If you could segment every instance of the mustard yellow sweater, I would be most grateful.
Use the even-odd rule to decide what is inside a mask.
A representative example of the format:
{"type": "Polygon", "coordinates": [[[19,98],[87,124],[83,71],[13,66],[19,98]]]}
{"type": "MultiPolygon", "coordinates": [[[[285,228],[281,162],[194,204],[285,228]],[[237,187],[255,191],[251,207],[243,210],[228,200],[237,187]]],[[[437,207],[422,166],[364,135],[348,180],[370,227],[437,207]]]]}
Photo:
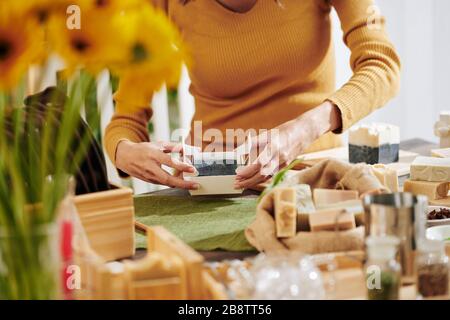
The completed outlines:
{"type": "MultiPolygon", "coordinates": [[[[373,19],[372,0],[282,0],[282,7],[270,0],[261,0],[247,13],[235,13],[226,9],[214,0],[194,0],[183,6],[176,0],[153,0],[166,12],[179,28],[193,55],[193,66],[190,71],[192,83],[190,90],[195,99],[197,109],[193,120],[202,120],[203,130],[214,128],[221,130],[236,128],[270,129],[296,117],[328,100],[338,106],[342,115],[343,131],[386,103],[394,96],[399,87],[400,61],[385,31],[383,19],[373,19]],[[338,14],[344,34],[344,41],[351,51],[350,65],[354,74],[343,87],[335,90],[335,61],[332,37],[330,12],[334,6],[338,14]]],[[[151,116],[150,97],[135,90],[132,83],[121,82],[115,95],[116,112],[106,131],[105,143],[108,154],[114,163],[117,143],[125,139],[135,142],[148,141],[147,124],[151,116]],[[124,111],[127,104],[142,107],[140,112],[129,114],[124,111]]],[[[317,140],[308,151],[330,148],[340,144],[339,136],[330,133],[317,140]]]]}

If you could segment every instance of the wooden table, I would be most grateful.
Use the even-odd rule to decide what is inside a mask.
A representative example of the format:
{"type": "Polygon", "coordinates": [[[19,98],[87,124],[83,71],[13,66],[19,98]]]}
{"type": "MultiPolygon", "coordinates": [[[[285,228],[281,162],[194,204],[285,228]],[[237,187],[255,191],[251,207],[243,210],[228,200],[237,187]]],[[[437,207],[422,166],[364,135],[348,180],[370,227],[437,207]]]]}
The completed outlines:
{"type": "MultiPolygon", "coordinates": [[[[411,140],[406,140],[400,143],[400,147],[402,150],[414,152],[422,155],[429,156],[432,149],[438,148],[438,145],[421,139],[409,139],[411,140]]],[[[206,261],[217,261],[237,259],[242,259],[256,255],[256,252],[234,252],[220,251],[216,251],[200,252],[204,257],[206,261]]],[[[173,189],[167,189],[155,192],[153,193],[157,194],[181,194],[186,191],[173,189]]],[[[246,197],[256,197],[258,193],[251,191],[247,191],[241,196],[246,197]]],[[[139,249],[136,253],[135,259],[141,257],[145,254],[146,250],[144,249],[139,249]]]]}

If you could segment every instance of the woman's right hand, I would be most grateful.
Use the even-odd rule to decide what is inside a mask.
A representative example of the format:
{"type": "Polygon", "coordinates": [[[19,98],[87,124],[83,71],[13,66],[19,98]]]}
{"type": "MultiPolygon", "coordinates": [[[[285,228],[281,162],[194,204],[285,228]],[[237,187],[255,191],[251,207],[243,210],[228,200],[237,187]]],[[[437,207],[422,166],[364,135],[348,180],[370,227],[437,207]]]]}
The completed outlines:
{"type": "Polygon", "coordinates": [[[163,185],[185,189],[195,190],[199,187],[197,183],[183,180],[181,177],[171,175],[160,166],[164,165],[174,169],[180,173],[185,172],[192,173],[196,170],[192,166],[171,157],[169,153],[176,152],[181,153],[181,149],[179,144],[169,143],[135,143],[127,140],[119,141],[116,151],[116,167],[129,175],[150,183],[163,185]]]}

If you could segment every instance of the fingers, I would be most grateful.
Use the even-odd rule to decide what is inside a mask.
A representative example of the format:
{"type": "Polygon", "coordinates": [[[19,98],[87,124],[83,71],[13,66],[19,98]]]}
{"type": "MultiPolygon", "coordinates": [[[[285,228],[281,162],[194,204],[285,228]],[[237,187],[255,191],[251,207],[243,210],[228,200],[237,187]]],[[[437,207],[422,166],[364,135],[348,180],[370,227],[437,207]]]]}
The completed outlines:
{"type": "MultiPolygon", "coordinates": [[[[269,164],[271,164],[275,158],[270,154],[270,150],[266,147],[263,151],[253,163],[244,167],[238,168],[236,171],[238,180],[245,180],[250,178],[259,172],[269,164]]],[[[264,175],[268,175],[272,173],[273,172],[268,173],[264,175]]]]}
{"type": "Polygon", "coordinates": [[[161,147],[165,153],[182,153],[183,149],[183,145],[182,143],[166,142],[161,142],[161,147]]]}
{"type": "Polygon", "coordinates": [[[234,187],[237,189],[241,189],[250,188],[255,186],[268,180],[272,176],[266,176],[259,173],[257,173],[248,179],[242,180],[236,180],[234,187]]]}
{"type": "Polygon", "coordinates": [[[259,163],[256,163],[242,167],[239,167],[236,171],[237,176],[236,177],[237,180],[245,180],[250,178],[259,172],[261,168],[261,164],[259,163]]]}
{"type": "Polygon", "coordinates": [[[168,173],[155,163],[152,163],[146,170],[146,172],[139,174],[139,178],[147,182],[179,188],[192,190],[196,190],[200,187],[197,183],[190,181],[186,181],[179,177],[173,176],[168,173]]]}
{"type": "Polygon", "coordinates": [[[169,174],[162,170],[160,171],[163,171],[162,184],[166,185],[170,187],[177,188],[192,190],[197,190],[199,187],[198,183],[197,183],[190,181],[183,180],[182,178],[173,176],[169,174]]]}
{"type": "Polygon", "coordinates": [[[194,173],[195,171],[194,167],[181,161],[177,159],[172,158],[170,155],[162,153],[158,155],[157,160],[162,164],[172,168],[178,171],[183,172],[194,173]]]}

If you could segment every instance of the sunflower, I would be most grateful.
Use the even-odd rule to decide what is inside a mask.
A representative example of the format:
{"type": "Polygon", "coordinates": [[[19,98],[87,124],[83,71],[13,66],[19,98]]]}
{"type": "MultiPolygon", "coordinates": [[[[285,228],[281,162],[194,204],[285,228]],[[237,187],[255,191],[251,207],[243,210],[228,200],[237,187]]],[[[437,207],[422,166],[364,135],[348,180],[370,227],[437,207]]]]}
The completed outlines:
{"type": "Polygon", "coordinates": [[[81,29],[68,29],[66,26],[66,16],[60,15],[55,15],[51,17],[48,28],[50,41],[52,48],[66,63],[68,72],[71,73],[78,67],[83,67],[94,74],[98,72],[112,64],[116,64],[124,58],[125,54],[125,49],[123,45],[121,26],[117,23],[118,13],[100,13],[93,10],[87,10],[83,12],[81,29]]]}
{"type": "Polygon", "coordinates": [[[0,22],[0,90],[5,90],[13,88],[23,76],[31,64],[37,62],[42,56],[44,50],[43,43],[43,31],[39,26],[25,19],[24,16],[15,15],[11,15],[7,18],[2,16],[0,22]],[[17,23],[17,21],[23,21],[23,23],[17,23]]]}
{"type": "Polygon", "coordinates": [[[144,3],[144,0],[80,0],[78,3],[83,10],[94,10],[112,13],[113,12],[117,12],[132,8],[138,7],[144,3]]]}
{"type": "Polygon", "coordinates": [[[127,34],[126,41],[127,53],[127,57],[124,64],[114,69],[125,81],[133,81],[135,84],[135,89],[141,92],[150,94],[154,91],[159,89],[164,82],[169,85],[175,85],[178,81],[182,63],[187,61],[187,56],[186,51],[182,43],[180,34],[164,13],[155,9],[149,5],[143,5],[134,10],[129,10],[120,16],[125,20],[123,29],[127,34]]]}
{"type": "Polygon", "coordinates": [[[45,22],[51,11],[56,10],[63,10],[65,11],[68,6],[77,2],[77,1],[81,1],[83,2],[88,0],[14,0],[15,1],[7,0],[0,0],[0,8],[2,12],[6,15],[15,14],[26,15],[28,19],[31,17],[40,22],[45,22]]]}

